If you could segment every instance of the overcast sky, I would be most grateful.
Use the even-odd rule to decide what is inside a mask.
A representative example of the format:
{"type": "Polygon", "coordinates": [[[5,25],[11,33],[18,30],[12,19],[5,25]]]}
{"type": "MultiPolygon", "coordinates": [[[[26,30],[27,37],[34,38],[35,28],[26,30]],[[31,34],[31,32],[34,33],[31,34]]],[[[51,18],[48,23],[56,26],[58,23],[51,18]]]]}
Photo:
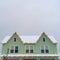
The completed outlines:
{"type": "MultiPolygon", "coordinates": [[[[47,33],[49,35],[53,35],[58,42],[60,42],[60,0],[0,0],[0,40],[2,40],[6,35],[10,35],[15,32],[17,32],[21,35],[38,35],[42,33],[43,31],[47,33]]],[[[60,45],[59,43],[58,45],[60,45]]]]}

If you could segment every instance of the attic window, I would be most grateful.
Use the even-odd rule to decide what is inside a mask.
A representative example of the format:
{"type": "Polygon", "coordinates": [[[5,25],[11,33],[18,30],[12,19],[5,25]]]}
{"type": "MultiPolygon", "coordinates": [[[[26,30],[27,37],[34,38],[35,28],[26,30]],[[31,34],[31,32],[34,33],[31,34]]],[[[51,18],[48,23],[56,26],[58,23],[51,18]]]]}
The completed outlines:
{"type": "Polygon", "coordinates": [[[45,38],[43,38],[43,42],[45,42],[45,38]]]}
{"type": "Polygon", "coordinates": [[[14,38],[14,42],[16,42],[16,38],[14,38]]]}

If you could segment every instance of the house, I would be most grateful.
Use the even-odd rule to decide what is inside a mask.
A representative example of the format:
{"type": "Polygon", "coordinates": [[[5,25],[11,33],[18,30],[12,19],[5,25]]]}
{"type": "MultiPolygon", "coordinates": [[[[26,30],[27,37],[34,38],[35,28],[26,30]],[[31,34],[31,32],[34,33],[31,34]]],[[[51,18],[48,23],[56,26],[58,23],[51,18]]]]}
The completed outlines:
{"type": "Polygon", "coordinates": [[[57,47],[57,42],[53,36],[49,36],[44,32],[40,35],[42,36],[35,36],[37,35],[33,36],[21,36],[19,35],[15,32],[12,36],[8,36],[3,39],[2,43],[2,47],[1,60],[58,60],[58,56],[57,47]]]}

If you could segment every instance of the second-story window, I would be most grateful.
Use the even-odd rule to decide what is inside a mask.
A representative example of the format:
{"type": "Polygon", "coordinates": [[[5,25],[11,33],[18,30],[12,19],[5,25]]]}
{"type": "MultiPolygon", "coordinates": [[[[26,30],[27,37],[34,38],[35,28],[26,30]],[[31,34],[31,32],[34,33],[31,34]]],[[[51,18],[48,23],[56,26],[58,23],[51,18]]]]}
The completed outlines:
{"type": "Polygon", "coordinates": [[[33,46],[31,44],[30,49],[30,53],[33,53],[33,46]]]}
{"type": "Polygon", "coordinates": [[[44,53],[44,46],[41,46],[41,53],[44,53]]]}
{"type": "Polygon", "coordinates": [[[49,49],[48,46],[41,46],[41,53],[45,53],[43,54],[49,53],[49,49]]]}
{"type": "Polygon", "coordinates": [[[49,53],[49,49],[48,46],[45,46],[45,53],[49,53]]]}
{"type": "Polygon", "coordinates": [[[29,46],[27,44],[26,49],[26,53],[29,53],[29,46]]]}
{"type": "Polygon", "coordinates": [[[10,50],[10,53],[14,53],[14,46],[12,46],[10,50]]]}
{"type": "Polygon", "coordinates": [[[18,53],[18,46],[12,46],[10,49],[10,53],[18,53]]]}
{"type": "Polygon", "coordinates": [[[15,46],[15,53],[18,53],[18,46],[15,46]]]}
{"type": "Polygon", "coordinates": [[[33,53],[33,45],[26,45],[26,53],[33,53]]]}

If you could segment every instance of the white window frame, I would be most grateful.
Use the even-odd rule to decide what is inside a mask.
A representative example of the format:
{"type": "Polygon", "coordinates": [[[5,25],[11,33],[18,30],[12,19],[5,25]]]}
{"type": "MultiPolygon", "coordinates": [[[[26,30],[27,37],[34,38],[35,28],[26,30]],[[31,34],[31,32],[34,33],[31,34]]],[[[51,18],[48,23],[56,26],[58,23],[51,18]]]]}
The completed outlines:
{"type": "Polygon", "coordinates": [[[15,53],[15,48],[17,46],[11,46],[9,50],[9,53],[12,53],[10,52],[12,47],[15,47],[13,48],[14,52],[11,54],[15,53]]]}
{"type": "Polygon", "coordinates": [[[30,48],[28,48],[29,52],[29,53],[26,54],[32,54],[34,53],[30,53],[31,47],[32,46],[33,48],[32,48],[34,52],[34,47],[33,45],[27,45],[25,47],[25,53],[27,49],[27,46],[30,48]]]}
{"type": "MultiPolygon", "coordinates": [[[[16,46],[14,46],[14,53],[17,53],[15,52],[15,48],[16,46]]],[[[20,49],[18,48],[18,49],[20,49]]],[[[18,46],[17,46],[18,47],[18,46]]],[[[18,51],[19,51],[19,50],[18,51]]]]}
{"type": "Polygon", "coordinates": [[[40,48],[41,55],[42,54],[46,53],[45,52],[43,53],[41,52],[42,48],[43,45],[43,50],[45,50],[43,44],[40,48]]]}
{"type": "MultiPolygon", "coordinates": [[[[29,46],[30,45],[26,45],[25,48],[25,53],[27,49],[29,50],[29,46]],[[27,47],[28,47],[28,48],[27,48],[27,47]]],[[[27,54],[29,54],[28,52],[27,54]]]]}
{"type": "Polygon", "coordinates": [[[31,54],[35,53],[34,52],[34,46],[32,45],[30,45],[30,50],[32,50],[33,50],[33,53],[29,53],[31,54]],[[32,46],[32,49],[31,48],[32,46]]]}
{"type": "MultiPolygon", "coordinates": [[[[13,50],[16,51],[14,49],[16,48],[13,46],[12,45],[9,50],[9,53],[11,53],[11,51],[12,47],[13,47],[13,50]]],[[[13,53],[14,53],[14,52],[13,52],[13,53]]]]}
{"type": "Polygon", "coordinates": [[[40,52],[42,50],[42,46],[43,46],[44,53],[40,53],[43,54],[48,54],[50,53],[46,53],[46,46],[47,46],[49,51],[49,46],[47,45],[43,45],[40,47],[40,52]]]}
{"type": "Polygon", "coordinates": [[[49,50],[49,46],[47,45],[44,46],[44,50],[45,54],[47,54],[49,53],[46,53],[46,46],[48,47],[47,49],[49,50]]]}

